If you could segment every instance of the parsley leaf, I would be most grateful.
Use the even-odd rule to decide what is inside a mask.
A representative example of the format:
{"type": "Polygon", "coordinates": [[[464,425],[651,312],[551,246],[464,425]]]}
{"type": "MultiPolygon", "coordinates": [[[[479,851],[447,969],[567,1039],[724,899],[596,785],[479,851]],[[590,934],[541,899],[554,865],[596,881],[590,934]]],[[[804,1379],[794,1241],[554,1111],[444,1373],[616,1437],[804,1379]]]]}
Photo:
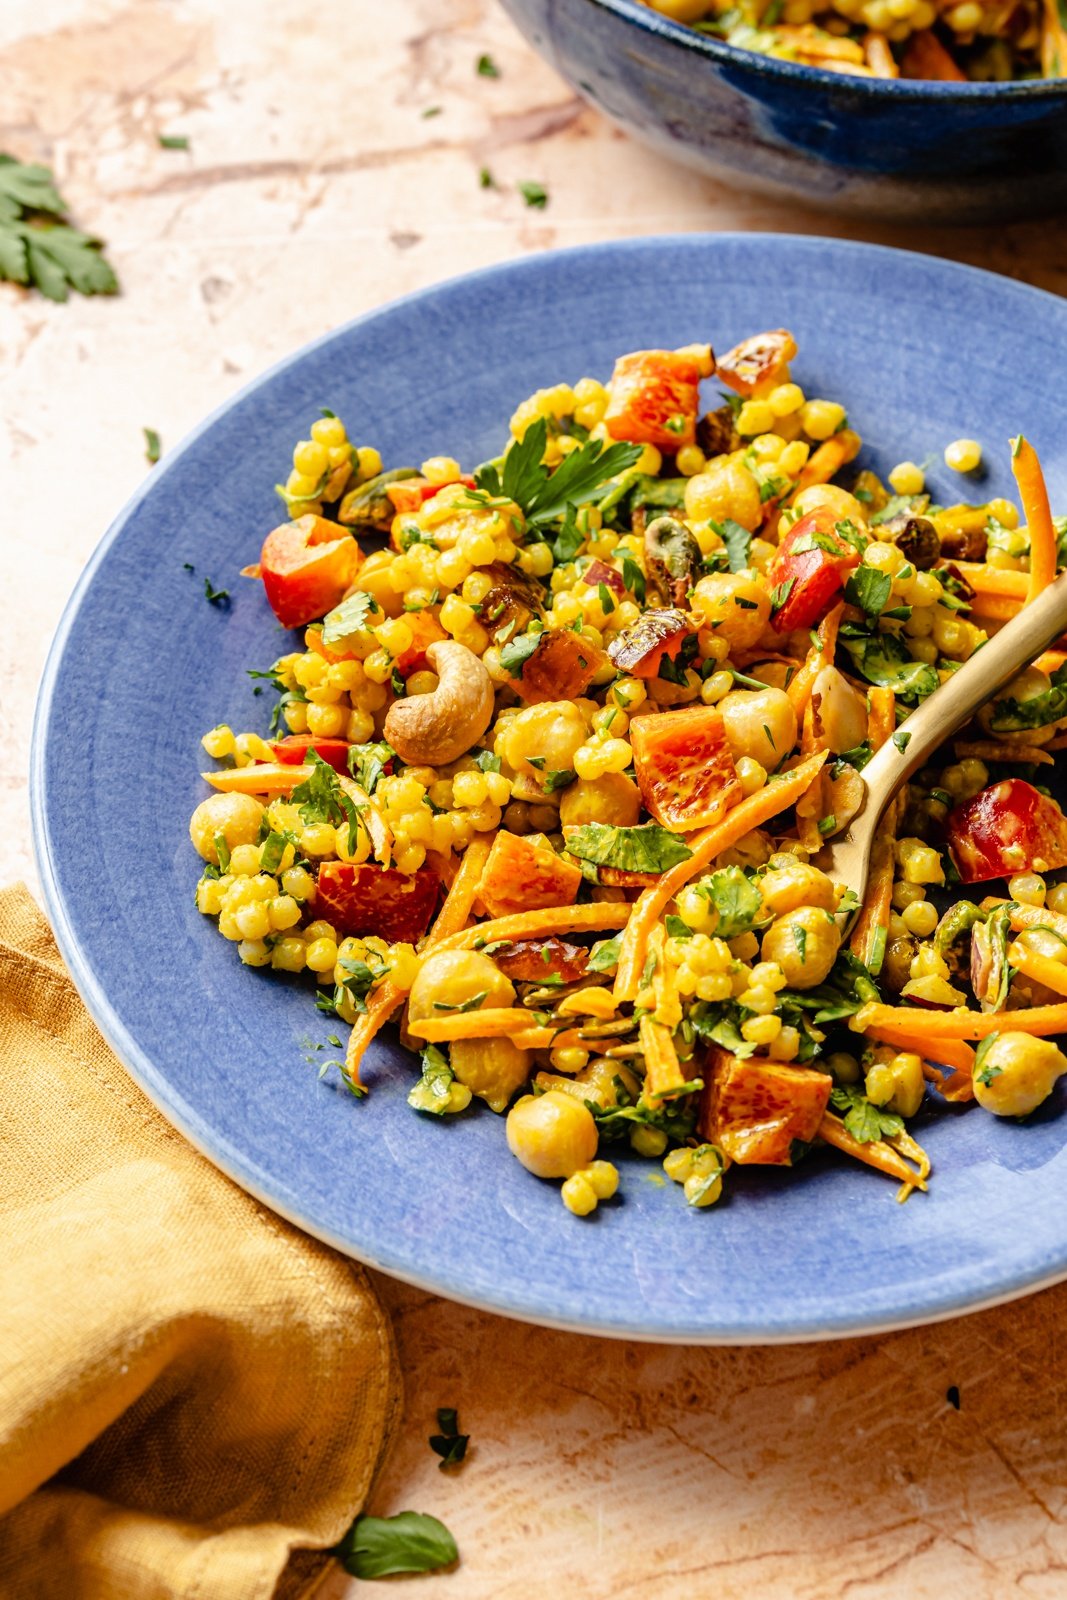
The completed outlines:
{"type": "Polygon", "coordinates": [[[442,1458],[439,1464],[441,1470],[461,1463],[464,1459],[469,1441],[469,1435],[459,1433],[458,1425],[458,1411],[454,1408],[438,1408],[437,1413],[437,1420],[440,1433],[429,1437],[429,1443],[432,1450],[442,1458]]]}
{"type": "Polygon", "coordinates": [[[342,787],[337,774],[329,763],[325,762],[314,749],[308,748],[307,759],[314,769],[311,776],[292,791],[291,802],[299,807],[303,820],[309,824],[328,823],[334,826],[342,826],[347,822],[349,831],[348,840],[350,854],[355,853],[360,823],[359,808],[342,787]]]}
{"type": "Polygon", "coordinates": [[[901,753],[905,752],[912,736],[910,732],[902,730],[897,730],[892,735],[892,741],[896,747],[901,753]]]}
{"type": "Polygon", "coordinates": [[[940,681],[934,666],[912,659],[903,641],[889,633],[872,633],[853,624],[845,624],[839,632],[839,641],[851,658],[856,671],[869,683],[893,688],[899,699],[912,703],[924,698],[938,689],[940,681]]]}
{"type": "Polygon", "coordinates": [[[189,149],[190,143],[188,136],[159,134],[158,139],[158,144],[161,149],[184,151],[189,149]]]}
{"type": "Polygon", "coordinates": [[[726,552],[730,572],[738,572],[748,566],[752,535],[733,519],[725,518],[721,523],[712,521],[711,529],[722,539],[726,552]]]}
{"type": "Polygon", "coordinates": [[[495,183],[491,171],[487,166],[482,166],[479,171],[479,186],[484,189],[495,188],[495,183]]]}
{"type": "Polygon", "coordinates": [[[330,647],[355,634],[365,630],[369,616],[378,612],[380,608],[373,596],[362,591],[358,591],[328,613],[323,621],[322,644],[330,647]]]}
{"type": "Polygon", "coordinates": [[[476,73],[481,76],[491,78],[497,78],[501,76],[499,68],[489,53],[483,53],[478,58],[476,64],[476,73]]]}
{"type": "Polygon", "coordinates": [[[566,564],[574,560],[586,536],[577,526],[575,506],[568,504],[565,509],[563,521],[558,535],[552,544],[553,557],[557,565],[566,564]]]}
{"type": "Polygon", "coordinates": [[[857,567],[850,575],[845,586],[844,597],[847,602],[858,607],[871,617],[879,616],[883,612],[891,594],[892,580],[889,574],[864,564],[857,567]]]}
{"type": "Polygon", "coordinates": [[[230,594],[228,590],[214,588],[210,579],[205,576],[204,583],[204,594],[208,602],[217,607],[225,609],[230,605],[230,594]]]}
{"type": "Polygon", "coordinates": [[[348,1574],[367,1580],[378,1579],[396,1574],[437,1571],[458,1561],[459,1555],[455,1540],[446,1527],[433,1516],[407,1510],[387,1518],[359,1515],[333,1551],[348,1574]]]}
{"type": "Polygon", "coordinates": [[[548,190],[540,182],[532,180],[518,182],[516,186],[528,207],[542,210],[546,208],[549,198],[548,190]]]}
{"type": "Polygon", "coordinates": [[[475,751],[474,758],[477,766],[484,773],[500,773],[502,764],[501,758],[487,749],[475,751]]]}
{"type": "Polygon", "coordinates": [[[407,1102],[413,1109],[436,1116],[443,1116],[452,1112],[452,1093],[455,1077],[447,1057],[436,1045],[427,1045],[421,1053],[422,1075],[409,1092],[407,1102]]]}
{"type": "Polygon", "coordinates": [[[887,1111],[869,1101],[860,1089],[851,1085],[835,1087],[831,1092],[830,1103],[835,1109],[844,1112],[843,1122],[846,1129],[859,1143],[874,1142],[896,1136],[904,1131],[904,1121],[899,1115],[887,1111]]]}
{"type": "Polygon", "coordinates": [[[347,755],[349,772],[368,796],[373,793],[389,762],[394,758],[396,753],[386,740],[350,746],[347,755]]]}
{"type": "Polygon", "coordinates": [[[566,851],[579,859],[628,871],[662,873],[690,858],[692,853],[682,838],[654,823],[633,827],[619,827],[593,822],[577,827],[567,840],[566,851]]]}
{"type": "Polygon", "coordinates": [[[542,631],[520,635],[508,641],[500,651],[501,664],[513,678],[520,678],[525,663],[538,647],[542,636],[542,631]]]}
{"type": "Polygon", "coordinates": [[[611,972],[617,967],[621,946],[621,935],[617,935],[611,939],[599,941],[592,947],[587,964],[587,970],[597,972],[611,972]]]}
{"type": "MultiPolygon", "coordinates": [[[[253,679],[265,679],[279,692],[280,698],[273,709],[268,729],[272,733],[279,731],[280,724],[285,706],[291,703],[307,703],[307,697],[303,690],[298,687],[292,689],[288,688],[281,676],[276,665],[268,671],[247,670],[247,675],[253,679]]],[[[252,693],[258,694],[261,692],[258,684],[252,693]]]]}
{"type": "Polygon", "coordinates": [[[639,605],[644,605],[646,597],[646,578],[638,562],[629,554],[624,554],[621,574],[626,590],[634,595],[635,599],[639,605]]]}
{"type": "Polygon", "coordinates": [[[729,940],[749,931],[761,917],[763,906],[762,897],[756,883],[738,866],[729,866],[711,874],[698,883],[698,891],[706,897],[717,913],[715,936],[729,940]]]}
{"type": "Polygon", "coordinates": [[[1000,1066],[986,1064],[986,1058],[993,1044],[1001,1036],[996,1032],[992,1032],[981,1041],[976,1050],[974,1078],[985,1087],[989,1087],[995,1078],[1000,1075],[1003,1070],[1000,1066]]]}
{"type": "Polygon", "coordinates": [[[602,441],[590,439],[566,456],[552,473],[542,462],[547,440],[547,424],[542,416],[527,428],[524,437],[510,448],[504,459],[502,472],[498,473],[494,463],[481,468],[474,474],[479,488],[515,501],[523,512],[528,528],[536,528],[566,515],[568,506],[596,499],[609,480],[632,465],[641,454],[641,446],[616,442],[604,449],[602,441]]]}
{"type": "Polygon", "coordinates": [[[55,187],[51,171],[44,166],[18,163],[12,156],[0,153],[0,278],[22,284],[33,284],[45,297],[61,302],[67,300],[70,287],[83,294],[114,293],[119,289],[115,274],[100,252],[101,242],[66,224],[66,205],[55,187]]]}
{"type": "Polygon", "coordinates": [[[572,769],[557,769],[548,771],[544,777],[544,791],[550,794],[567,787],[576,780],[576,772],[572,769]]]}
{"type": "Polygon", "coordinates": [[[772,588],[770,596],[772,613],[780,611],[785,605],[796,582],[795,578],[791,577],[772,588]]]}
{"type": "Polygon", "coordinates": [[[477,1010],[488,995],[488,989],[481,991],[461,1002],[453,1003],[437,1001],[433,1002],[434,1010],[448,1012],[465,1013],[477,1010]]]}
{"type": "Polygon", "coordinates": [[[156,464],[161,458],[161,442],[159,433],[152,428],[144,427],[143,431],[145,442],[145,456],[149,464],[156,464]]]}

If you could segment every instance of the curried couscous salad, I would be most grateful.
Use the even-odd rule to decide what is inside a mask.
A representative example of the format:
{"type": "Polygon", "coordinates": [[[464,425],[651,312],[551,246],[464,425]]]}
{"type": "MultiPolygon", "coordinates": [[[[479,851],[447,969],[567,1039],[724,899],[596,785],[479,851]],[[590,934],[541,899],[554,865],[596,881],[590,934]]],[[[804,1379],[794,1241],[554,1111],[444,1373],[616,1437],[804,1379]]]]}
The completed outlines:
{"type": "Polygon", "coordinates": [[[901,793],[885,816],[863,905],[819,868],[820,854],[863,805],[863,766],[886,740],[907,741],[907,715],[1052,580],[1067,551],[1067,522],[1053,519],[1034,449],[1018,438],[1011,458],[1022,504],[966,497],[982,468],[978,440],[939,441],[962,490],[958,504],[933,504],[920,464],[899,462],[884,481],[855,462],[862,441],[836,399],[806,393],[792,373],[796,342],[778,330],[752,336],[718,358],[706,344],[620,356],[607,385],[591,377],[539,391],[517,406],[502,455],[469,471],[449,456],[387,466],[330,411],[313,421],[278,492],[288,512],[247,572],[300,644],[251,677],[279,692],[268,731],[211,728],[202,745],[217,763],[189,827],[204,866],[195,901],[246,965],[311,976],[320,1010],[350,1027],[341,1075],[358,1096],[367,1045],[394,1018],[413,1061],[409,1104],[424,1117],[459,1117],[478,1099],[502,1117],[510,1151],[582,1216],[616,1193],[621,1146],[659,1163],[696,1209],[715,1203],[736,1164],[794,1165],[819,1144],[896,1180],[901,1197],[926,1186],[931,1166],[913,1130],[950,1100],[1014,1118],[1035,1110],[1067,1068],[1054,1037],[1067,1031],[1067,886],[1047,879],[1067,864],[1067,820],[1042,783],[1067,738],[1067,653],[1051,649],[997,695],[901,793]]]}
{"type": "Polygon", "coordinates": [[[961,82],[1063,77],[1067,72],[1067,18],[1057,0],[885,0],[645,0],[653,10],[742,49],[839,73],[888,79],[903,78],[961,82]]]}

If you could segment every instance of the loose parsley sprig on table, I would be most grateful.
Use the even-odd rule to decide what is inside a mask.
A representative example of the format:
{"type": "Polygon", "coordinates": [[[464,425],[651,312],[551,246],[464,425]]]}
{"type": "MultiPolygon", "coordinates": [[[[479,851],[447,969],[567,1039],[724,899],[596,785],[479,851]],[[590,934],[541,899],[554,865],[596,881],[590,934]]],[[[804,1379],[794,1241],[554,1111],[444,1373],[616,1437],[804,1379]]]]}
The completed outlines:
{"type": "Polygon", "coordinates": [[[606,489],[608,481],[634,464],[641,454],[642,446],[617,442],[605,448],[600,440],[590,439],[566,456],[552,472],[542,461],[547,442],[547,423],[539,417],[507,452],[500,471],[495,463],[487,463],[474,473],[478,488],[490,495],[513,500],[523,512],[528,529],[542,527],[566,515],[569,505],[595,501],[606,489]]]}
{"type": "Polygon", "coordinates": [[[20,163],[7,153],[0,153],[0,278],[37,288],[46,297],[58,302],[67,300],[71,287],[82,294],[117,293],[119,286],[115,273],[101,253],[102,242],[68,225],[66,204],[55,187],[51,170],[41,165],[20,163]]]}

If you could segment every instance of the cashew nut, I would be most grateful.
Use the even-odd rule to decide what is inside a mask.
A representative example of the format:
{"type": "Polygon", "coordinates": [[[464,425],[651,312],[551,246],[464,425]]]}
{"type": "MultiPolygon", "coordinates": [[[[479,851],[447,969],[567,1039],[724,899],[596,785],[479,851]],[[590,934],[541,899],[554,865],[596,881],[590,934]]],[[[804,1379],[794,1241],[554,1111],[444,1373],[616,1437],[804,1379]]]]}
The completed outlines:
{"type": "Polygon", "coordinates": [[[471,749],[488,727],[494,712],[494,686],[485,665],[470,649],[454,640],[437,641],[426,649],[427,658],[440,681],[432,693],[415,694],[392,703],[384,723],[384,738],[407,764],[437,766],[452,762],[471,749]]]}

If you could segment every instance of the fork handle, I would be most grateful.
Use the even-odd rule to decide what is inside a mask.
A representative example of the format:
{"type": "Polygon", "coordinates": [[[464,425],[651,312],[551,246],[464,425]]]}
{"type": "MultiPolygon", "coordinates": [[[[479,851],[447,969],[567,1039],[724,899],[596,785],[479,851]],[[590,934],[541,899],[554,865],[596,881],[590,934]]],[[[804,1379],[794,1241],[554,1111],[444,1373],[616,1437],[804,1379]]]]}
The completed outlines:
{"type": "Polygon", "coordinates": [[[881,813],[899,787],[911,777],[949,736],[970,719],[991,696],[1067,630],[1067,571],[1052,582],[1034,602],[1027,603],[1017,616],[976,651],[974,655],[908,716],[900,731],[909,734],[903,751],[890,738],[862,770],[868,796],[865,811],[881,813]]]}

